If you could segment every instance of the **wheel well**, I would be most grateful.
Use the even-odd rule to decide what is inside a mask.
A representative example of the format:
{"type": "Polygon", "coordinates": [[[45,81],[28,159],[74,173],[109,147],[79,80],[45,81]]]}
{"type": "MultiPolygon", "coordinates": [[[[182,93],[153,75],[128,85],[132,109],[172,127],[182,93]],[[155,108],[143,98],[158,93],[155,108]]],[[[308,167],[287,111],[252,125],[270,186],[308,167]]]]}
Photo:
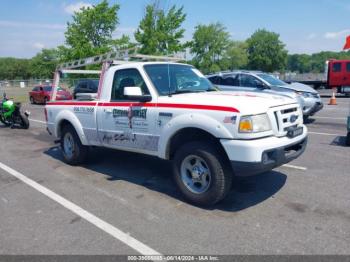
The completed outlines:
{"type": "Polygon", "coordinates": [[[67,120],[63,120],[59,123],[58,132],[58,137],[61,137],[62,131],[66,126],[72,126],[74,129],[74,126],[67,120]]]}
{"type": "Polygon", "coordinates": [[[183,145],[188,142],[199,141],[203,141],[215,146],[219,152],[224,154],[227,158],[227,155],[218,138],[217,138],[211,134],[201,129],[197,128],[185,128],[175,133],[170,140],[169,145],[167,151],[167,157],[170,161],[174,156],[175,152],[183,145]]]}

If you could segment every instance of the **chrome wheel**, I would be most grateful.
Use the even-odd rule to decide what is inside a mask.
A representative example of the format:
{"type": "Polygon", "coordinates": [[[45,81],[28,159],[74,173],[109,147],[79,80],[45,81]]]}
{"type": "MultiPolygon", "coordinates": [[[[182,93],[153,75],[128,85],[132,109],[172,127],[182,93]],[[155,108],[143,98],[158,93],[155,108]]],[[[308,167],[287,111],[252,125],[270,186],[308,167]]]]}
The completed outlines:
{"type": "Polygon", "coordinates": [[[64,137],[63,144],[63,149],[65,154],[68,158],[72,158],[74,153],[75,148],[74,143],[74,141],[73,137],[71,133],[66,133],[64,137]]]}
{"type": "Polygon", "coordinates": [[[186,187],[189,190],[193,193],[197,194],[201,194],[207,191],[210,185],[211,181],[211,174],[207,164],[201,157],[194,155],[189,155],[182,161],[181,168],[181,179],[183,183],[186,187]]]}

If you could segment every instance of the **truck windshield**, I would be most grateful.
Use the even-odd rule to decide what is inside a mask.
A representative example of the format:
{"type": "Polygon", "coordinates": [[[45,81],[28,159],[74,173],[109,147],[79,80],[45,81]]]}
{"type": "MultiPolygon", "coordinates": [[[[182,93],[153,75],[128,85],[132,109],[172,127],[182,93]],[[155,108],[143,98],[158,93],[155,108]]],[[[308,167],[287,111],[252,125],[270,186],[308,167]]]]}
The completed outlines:
{"type": "Polygon", "coordinates": [[[184,93],[212,91],[216,90],[210,82],[198,70],[191,66],[176,64],[151,64],[149,65],[145,65],[144,68],[150,79],[160,95],[167,95],[184,93]]]}
{"type": "Polygon", "coordinates": [[[267,74],[257,74],[258,76],[267,82],[271,85],[276,86],[284,86],[288,84],[278,79],[271,75],[267,74]]]}

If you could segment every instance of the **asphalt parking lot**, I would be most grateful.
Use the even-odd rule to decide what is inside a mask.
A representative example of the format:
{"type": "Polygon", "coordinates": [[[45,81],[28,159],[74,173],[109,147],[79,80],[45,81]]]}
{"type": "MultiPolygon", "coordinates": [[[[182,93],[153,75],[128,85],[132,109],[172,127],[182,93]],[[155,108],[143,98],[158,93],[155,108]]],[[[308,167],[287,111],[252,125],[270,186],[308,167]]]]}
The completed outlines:
{"type": "Polygon", "coordinates": [[[338,106],[327,106],[328,98],[324,98],[325,108],[308,121],[309,141],[306,151],[302,156],[288,165],[257,176],[241,179],[235,179],[233,189],[226,200],[210,209],[197,208],[184,202],[175,188],[171,178],[171,170],[169,162],[141,155],[109,150],[94,149],[86,166],[74,167],[64,164],[59,150],[45,130],[43,105],[24,105],[31,113],[31,126],[29,130],[11,129],[0,126],[0,163],[35,182],[34,188],[0,167],[0,254],[95,254],[140,254],[134,247],[147,248],[163,254],[214,254],[350,254],[350,147],[345,147],[346,117],[349,112],[350,98],[338,98],[338,106]],[[40,192],[44,188],[68,201],[73,205],[64,206],[48,193],[40,192]]]}

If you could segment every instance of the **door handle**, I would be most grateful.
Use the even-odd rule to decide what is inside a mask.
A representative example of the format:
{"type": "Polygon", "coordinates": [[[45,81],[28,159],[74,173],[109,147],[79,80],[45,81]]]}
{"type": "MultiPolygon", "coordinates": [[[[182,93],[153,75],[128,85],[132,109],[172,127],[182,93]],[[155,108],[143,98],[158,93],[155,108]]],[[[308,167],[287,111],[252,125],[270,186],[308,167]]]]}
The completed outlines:
{"type": "Polygon", "coordinates": [[[112,113],[112,109],[104,109],[104,112],[107,113],[112,113]]]}

